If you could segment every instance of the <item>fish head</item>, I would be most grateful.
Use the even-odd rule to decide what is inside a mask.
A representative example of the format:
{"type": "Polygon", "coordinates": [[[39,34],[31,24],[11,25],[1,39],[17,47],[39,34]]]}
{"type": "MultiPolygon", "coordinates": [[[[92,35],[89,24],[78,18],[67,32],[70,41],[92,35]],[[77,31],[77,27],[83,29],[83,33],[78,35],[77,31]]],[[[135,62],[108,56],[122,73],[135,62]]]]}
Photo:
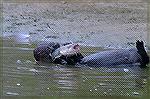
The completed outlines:
{"type": "Polygon", "coordinates": [[[80,46],[77,44],[70,44],[60,47],[60,51],[61,55],[66,55],[64,56],[68,55],[66,56],[70,55],[68,56],[76,54],[80,52],[80,46]]]}

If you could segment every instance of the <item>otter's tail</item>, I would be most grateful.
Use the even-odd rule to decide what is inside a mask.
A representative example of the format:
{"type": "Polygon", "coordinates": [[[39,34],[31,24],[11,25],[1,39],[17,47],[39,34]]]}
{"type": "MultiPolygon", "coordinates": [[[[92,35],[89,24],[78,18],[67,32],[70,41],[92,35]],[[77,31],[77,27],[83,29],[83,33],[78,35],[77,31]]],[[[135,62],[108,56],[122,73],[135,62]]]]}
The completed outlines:
{"type": "Polygon", "coordinates": [[[136,47],[138,51],[136,51],[140,54],[141,58],[141,63],[140,61],[141,65],[140,67],[142,68],[146,68],[146,66],[149,62],[149,57],[146,51],[145,50],[143,41],[140,42],[139,39],[136,43],[136,47]]]}

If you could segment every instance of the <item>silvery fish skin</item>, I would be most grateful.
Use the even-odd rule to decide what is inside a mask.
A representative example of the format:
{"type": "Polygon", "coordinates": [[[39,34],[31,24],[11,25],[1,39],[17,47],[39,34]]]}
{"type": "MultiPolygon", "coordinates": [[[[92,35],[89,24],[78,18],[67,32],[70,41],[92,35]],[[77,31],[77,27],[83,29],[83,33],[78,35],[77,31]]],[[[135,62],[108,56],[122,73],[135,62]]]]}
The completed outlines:
{"type": "Polygon", "coordinates": [[[54,51],[51,56],[52,56],[52,58],[54,61],[57,57],[58,58],[63,55],[65,56],[69,56],[74,55],[80,52],[80,48],[78,44],[67,44],[69,45],[62,46],[54,51]]]}
{"type": "Polygon", "coordinates": [[[103,66],[111,66],[118,65],[127,64],[131,64],[140,63],[141,58],[137,51],[137,49],[133,48],[131,49],[124,49],[114,50],[104,51],[89,55],[89,56],[84,57],[80,63],[83,64],[85,64],[92,67],[103,66]]]}

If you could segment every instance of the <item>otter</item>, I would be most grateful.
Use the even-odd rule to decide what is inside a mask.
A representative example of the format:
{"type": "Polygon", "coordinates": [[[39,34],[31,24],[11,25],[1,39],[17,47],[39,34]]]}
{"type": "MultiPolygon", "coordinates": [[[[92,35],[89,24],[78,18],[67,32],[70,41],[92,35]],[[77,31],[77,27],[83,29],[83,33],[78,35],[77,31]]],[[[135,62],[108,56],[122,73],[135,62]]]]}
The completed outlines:
{"type": "Polygon", "coordinates": [[[51,42],[49,43],[42,43],[38,45],[38,47],[33,50],[34,57],[37,62],[46,62],[58,64],[62,64],[75,65],[76,63],[81,61],[80,59],[84,58],[83,57],[81,53],[80,52],[80,48],[78,47],[81,47],[77,44],[67,43],[62,44],[51,42]]]}
{"type": "Polygon", "coordinates": [[[60,44],[58,43],[51,42],[49,43],[44,43],[38,44],[38,47],[33,50],[34,57],[37,62],[52,62],[51,52],[52,54],[56,49],[60,47],[60,44]]]}
{"type": "Polygon", "coordinates": [[[37,62],[38,61],[42,61],[54,63],[61,64],[74,65],[79,64],[91,67],[111,66],[122,65],[126,65],[140,64],[139,67],[144,68],[148,67],[146,66],[149,62],[149,57],[147,53],[144,48],[144,44],[143,41],[139,41],[139,39],[136,43],[136,48],[126,49],[111,50],[103,51],[98,52],[94,54],[92,54],[88,56],[83,57],[83,56],[80,52],[79,45],[77,44],[69,44],[71,43],[61,45],[57,43],[50,44],[41,46],[39,46],[32,52],[34,52],[34,56],[37,62]]]}
{"type": "Polygon", "coordinates": [[[141,64],[139,66],[142,68],[146,68],[146,66],[149,62],[149,57],[144,48],[144,44],[142,40],[140,43],[139,39],[136,43],[136,48],[126,49],[113,50],[105,51],[97,52],[99,53],[92,54],[83,58],[80,62],[80,64],[82,64],[94,67],[104,66],[108,66],[125,65],[132,65],[137,63],[141,64]]]}

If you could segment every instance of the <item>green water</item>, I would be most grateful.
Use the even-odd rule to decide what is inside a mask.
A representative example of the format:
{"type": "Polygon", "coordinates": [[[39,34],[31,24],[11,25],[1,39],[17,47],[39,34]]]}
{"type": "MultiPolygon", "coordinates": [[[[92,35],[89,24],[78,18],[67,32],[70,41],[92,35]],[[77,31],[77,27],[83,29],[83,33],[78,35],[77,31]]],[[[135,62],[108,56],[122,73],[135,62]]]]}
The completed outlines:
{"type": "MultiPolygon", "coordinates": [[[[61,95],[61,99],[84,99],[82,98],[91,99],[91,98],[98,99],[121,99],[119,98],[126,99],[147,99],[150,87],[148,83],[149,81],[149,69],[141,69],[136,66],[134,67],[124,67],[108,68],[104,67],[98,68],[85,67],[75,68],[69,66],[65,66],[56,64],[45,64],[37,65],[34,60],[32,50],[33,52],[34,45],[16,45],[11,42],[7,41],[1,41],[0,44],[3,45],[0,49],[2,53],[1,61],[2,67],[1,66],[2,72],[2,99],[14,99],[18,98],[23,99],[37,99],[37,97],[43,99],[59,99],[61,95]],[[28,97],[21,97],[26,96],[28,97]]],[[[82,48],[82,53],[86,54],[90,54],[91,51],[88,51],[82,48]]],[[[92,51],[96,51],[94,47],[92,51]]]]}

